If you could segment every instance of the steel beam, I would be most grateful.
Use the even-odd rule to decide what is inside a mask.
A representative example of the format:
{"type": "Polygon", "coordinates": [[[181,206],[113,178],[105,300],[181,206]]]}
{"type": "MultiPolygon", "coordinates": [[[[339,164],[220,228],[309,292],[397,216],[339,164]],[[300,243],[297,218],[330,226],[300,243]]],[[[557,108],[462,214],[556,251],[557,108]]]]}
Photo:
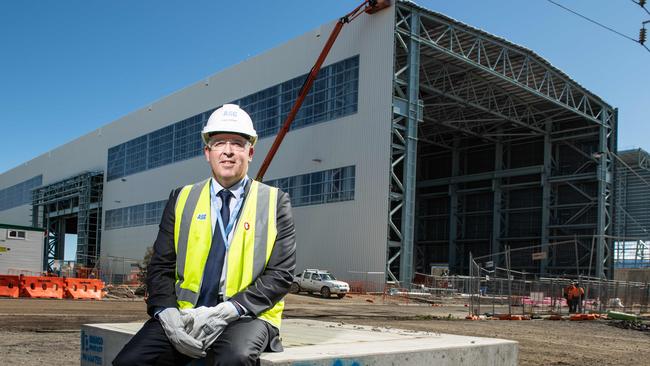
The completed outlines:
{"type": "Polygon", "coordinates": [[[537,114],[526,105],[516,105],[512,97],[506,94],[497,95],[494,89],[496,87],[492,84],[476,85],[477,81],[470,78],[474,75],[468,71],[468,79],[464,81],[470,85],[462,85],[459,90],[445,89],[431,85],[423,85],[421,89],[436,94],[474,108],[482,112],[491,114],[505,121],[511,122],[542,135],[542,131],[534,124],[525,122],[532,119],[537,114]]]}
{"type": "MultiPolygon", "coordinates": [[[[422,45],[464,64],[469,64],[482,71],[554,104],[564,108],[591,121],[609,128],[608,124],[602,124],[605,111],[611,112],[611,108],[604,104],[602,100],[587,91],[533,53],[491,38],[482,33],[459,24],[447,18],[430,13],[423,13],[421,17],[422,21],[422,45]]],[[[408,34],[403,22],[397,22],[395,31],[402,34],[408,34]]],[[[412,5],[400,4],[399,9],[415,9],[412,5]]]]}
{"type": "Polygon", "coordinates": [[[37,218],[42,215],[42,221],[47,227],[49,235],[45,242],[46,264],[46,269],[52,270],[53,259],[63,259],[63,248],[66,231],[54,233],[53,231],[65,230],[65,219],[76,216],[77,224],[78,244],[76,250],[76,260],[78,265],[92,267],[99,252],[100,246],[100,239],[103,186],[103,172],[83,172],[78,175],[35,189],[32,194],[33,225],[38,225],[37,218]]]}
{"type": "Polygon", "coordinates": [[[455,175],[450,176],[452,177],[421,181],[418,184],[418,188],[423,188],[453,184],[473,182],[485,180],[490,180],[511,177],[530,175],[539,174],[543,172],[543,165],[536,165],[522,168],[507,169],[496,171],[464,175],[461,176],[455,175]]]}
{"type": "MultiPolygon", "coordinates": [[[[448,186],[449,204],[449,263],[451,272],[458,272],[461,266],[460,249],[463,243],[489,242],[494,252],[506,239],[508,232],[507,216],[532,211],[541,213],[541,232],[533,231],[520,235],[513,231],[513,237],[537,235],[543,250],[548,252],[552,241],[564,234],[568,237],[581,236],[593,233],[604,239],[600,243],[602,272],[608,272],[611,257],[605,235],[611,231],[612,202],[611,161],[600,161],[591,154],[598,151],[607,156],[616,132],[612,108],[598,97],[583,88],[532,52],[411,4],[402,2],[397,5],[395,32],[395,95],[411,102],[412,84],[411,80],[412,42],[419,44],[419,89],[424,105],[424,121],[417,136],[428,140],[426,154],[435,154],[439,146],[451,151],[451,177],[418,182],[417,188],[448,186]],[[491,233],[485,232],[481,239],[470,239],[473,222],[468,219],[464,208],[478,212],[466,198],[465,193],[491,192],[483,195],[494,199],[492,205],[479,208],[493,217],[491,233]],[[531,186],[529,179],[515,179],[509,186],[504,178],[530,175],[537,183],[541,196],[525,208],[509,210],[504,202],[508,200],[511,189],[519,185],[531,186]],[[510,154],[522,149],[509,147],[516,140],[531,142],[545,150],[543,158],[534,150],[526,160],[510,154]],[[493,172],[463,175],[467,171],[484,171],[488,169],[479,149],[487,142],[498,161],[493,172]],[[586,199],[573,194],[559,197],[565,184],[582,194],[586,199]],[[420,29],[416,31],[412,13],[419,13],[420,29]],[[509,170],[510,162],[517,165],[542,164],[509,170]],[[573,151],[558,146],[565,142],[573,151]],[[480,156],[476,163],[469,160],[474,156],[480,156]],[[464,151],[468,151],[467,160],[462,159],[464,151]],[[483,181],[487,184],[462,184],[483,181]],[[586,220],[586,215],[598,216],[586,220]]],[[[543,273],[557,270],[552,257],[539,264],[543,273]]],[[[394,150],[393,160],[405,165],[406,153],[394,150]]],[[[406,190],[405,178],[399,169],[400,189],[406,190]]],[[[401,133],[406,142],[408,136],[406,127],[401,133]]]]}

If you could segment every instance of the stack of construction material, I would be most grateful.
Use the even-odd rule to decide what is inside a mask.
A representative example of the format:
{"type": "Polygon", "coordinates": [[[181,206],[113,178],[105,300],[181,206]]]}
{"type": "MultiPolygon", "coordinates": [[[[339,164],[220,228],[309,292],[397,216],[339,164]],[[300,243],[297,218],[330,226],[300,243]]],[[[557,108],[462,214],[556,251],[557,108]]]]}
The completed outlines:
{"type": "Polygon", "coordinates": [[[65,298],[76,299],[86,299],[101,300],[103,297],[104,281],[95,279],[42,276],[6,275],[0,275],[0,297],[7,297],[16,298],[20,297],[61,299],[65,298]]]}

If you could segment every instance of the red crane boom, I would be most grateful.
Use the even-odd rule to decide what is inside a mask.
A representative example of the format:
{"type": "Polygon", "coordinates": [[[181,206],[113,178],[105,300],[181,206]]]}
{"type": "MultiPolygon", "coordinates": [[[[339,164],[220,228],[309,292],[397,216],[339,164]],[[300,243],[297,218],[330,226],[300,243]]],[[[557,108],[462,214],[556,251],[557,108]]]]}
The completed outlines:
{"type": "Polygon", "coordinates": [[[364,12],[369,14],[373,14],[391,5],[389,0],[366,0],[352,11],[339,19],[335,26],[303,85],[295,102],[283,125],[277,135],[268,153],[259,170],[255,179],[261,182],[270,164],[287,132],[289,131],[291,125],[320,70],[322,65],[330,51],[344,25],[350,22],[364,12]]]}

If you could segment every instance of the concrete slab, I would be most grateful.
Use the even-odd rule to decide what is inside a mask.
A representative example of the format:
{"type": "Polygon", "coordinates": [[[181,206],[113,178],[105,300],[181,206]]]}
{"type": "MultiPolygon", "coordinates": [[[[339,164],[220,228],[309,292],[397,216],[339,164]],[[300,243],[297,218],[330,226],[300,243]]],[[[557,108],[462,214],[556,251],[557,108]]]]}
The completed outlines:
{"type": "MultiPolygon", "coordinates": [[[[261,365],[324,366],[398,365],[402,366],[429,365],[453,366],[470,365],[474,366],[489,365],[508,366],[517,364],[518,347],[517,342],[492,338],[472,337],[384,328],[297,319],[288,319],[283,321],[282,337],[285,351],[281,353],[264,353],[261,358],[261,365]]],[[[110,365],[112,360],[122,347],[140,327],[143,323],[122,323],[118,324],[95,324],[82,326],[81,339],[81,366],[110,365]]]]}

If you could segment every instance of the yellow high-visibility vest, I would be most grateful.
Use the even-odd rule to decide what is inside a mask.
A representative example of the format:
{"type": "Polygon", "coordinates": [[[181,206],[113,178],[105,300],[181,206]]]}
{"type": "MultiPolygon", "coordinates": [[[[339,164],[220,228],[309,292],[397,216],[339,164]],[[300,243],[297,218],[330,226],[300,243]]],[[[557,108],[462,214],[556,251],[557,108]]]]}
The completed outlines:
{"type": "MultiPolygon", "coordinates": [[[[274,246],[277,234],[276,213],[278,189],[253,180],[248,192],[227,253],[227,265],[224,300],[230,298],[250,285],[265,269],[274,246]]],[[[174,239],[176,254],[176,281],[175,288],[179,309],[193,308],[198,301],[204,269],[209,253],[212,240],[212,232],[210,200],[210,178],[208,180],[183,187],[176,201],[174,239]]],[[[280,329],[281,317],[284,306],[283,300],[257,316],[280,329]]]]}

